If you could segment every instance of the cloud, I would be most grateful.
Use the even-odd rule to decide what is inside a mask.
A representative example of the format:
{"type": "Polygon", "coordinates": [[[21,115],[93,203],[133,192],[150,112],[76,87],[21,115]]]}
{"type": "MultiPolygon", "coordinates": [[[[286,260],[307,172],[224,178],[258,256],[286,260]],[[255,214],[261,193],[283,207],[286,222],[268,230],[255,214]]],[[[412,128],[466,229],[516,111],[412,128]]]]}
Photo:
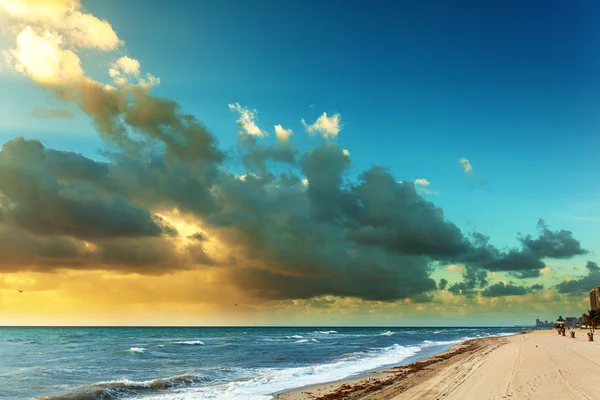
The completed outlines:
{"type": "Polygon", "coordinates": [[[469,160],[468,159],[463,157],[464,158],[460,158],[458,161],[463,167],[465,173],[469,173],[472,172],[473,169],[471,164],[469,160]]]}
{"type": "Polygon", "coordinates": [[[77,47],[98,49],[104,51],[114,50],[122,43],[108,21],[100,19],[90,14],[81,11],[81,3],[77,0],[4,0],[0,5],[0,14],[4,14],[20,25],[33,24],[43,32],[56,32],[60,37],[64,37],[68,44],[77,47]]]}
{"type": "Polygon", "coordinates": [[[240,117],[237,121],[238,124],[248,135],[261,137],[265,135],[263,131],[257,126],[255,121],[256,117],[256,110],[251,110],[246,107],[241,106],[238,102],[234,104],[228,104],[231,111],[235,111],[239,113],[240,117]]]}
{"type": "Polygon", "coordinates": [[[484,289],[481,293],[482,296],[487,297],[517,296],[525,295],[529,292],[528,288],[521,286],[516,286],[511,284],[507,284],[501,281],[484,289]]]}
{"type": "Polygon", "coordinates": [[[70,119],[74,116],[68,111],[63,109],[55,108],[47,108],[37,107],[32,110],[31,115],[37,118],[42,119],[58,118],[59,119],[70,119]]]}
{"type": "Polygon", "coordinates": [[[40,22],[49,21],[58,24],[67,12],[71,12],[80,6],[78,0],[5,0],[0,4],[0,8],[11,17],[22,20],[26,22],[40,22]]]}
{"type": "MultiPolygon", "coordinates": [[[[74,180],[68,181],[52,173],[64,166],[54,164],[62,162],[61,157],[46,149],[38,142],[18,138],[5,144],[0,152],[0,191],[3,195],[2,220],[6,223],[18,226],[36,234],[69,236],[81,239],[89,239],[101,237],[118,237],[155,236],[166,233],[173,233],[172,229],[162,222],[159,217],[131,204],[123,197],[114,195],[108,196],[89,183],[74,180]]],[[[86,165],[73,166],[79,170],[86,165]]]]}
{"type": "Polygon", "coordinates": [[[543,275],[553,275],[554,272],[553,271],[551,266],[550,265],[546,265],[540,272],[543,275]]]}
{"type": "Polygon", "coordinates": [[[587,275],[584,276],[578,279],[570,279],[566,277],[563,281],[556,285],[556,288],[559,293],[570,294],[586,294],[592,289],[598,287],[600,284],[600,268],[596,262],[588,261],[586,265],[587,275]]]}
{"type": "Polygon", "coordinates": [[[472,265],[466,265],[463,274],[463,282],[459,282],[452,285],[447,289],[455,295],[463,295],[469,297],[473,297],[476,293],[475,289],[479,288],[483,288],[489,283],[487,271],[484,270],[472,265]]]}
{"type": "Polygon", "coordinates": [[[422,198],[417,192],[414,183],[398,184],[394,178],[386,169],[379,167],[372,167],[361,175],[359,183],[351,189],[361,206],[355,210],[356,225],[349,230],[348,235],[349,239],[364,246],[384,247],[389,251],[404,254],[430,256],[435,258],[454,258],[468,250],[469,244],[458,227],[444,218],[442,210],[422,198]]]}
{"type": "Polygon", "coordinates": [[[542,270],[546,270],[546,264],[542,261],[542,257],[559,258],[573,257],[583,251],[578,241],[573,238],[571,234],[550,231],[547,226],[542,224],[543,229],[539,229],[539,236],[535,239],[529,235],[521,241],[523,245],[522,249],[515,248],[501,251],[489,244],[489,238],[479,233],[472,234],[465,251],[452,258],[461,260],[466,266],[462,281],[452,285],[447,289],[456,295],[460,294],[468,296],[474,296],[477,288],[484,288],[487,284],[487,272],[505,272],[519,279],[535,278],[540,276],[542,270]]]}
{"type": "Polygon", "coordinates": [[[123,73],[128,74],[135,75],[139,75],[140,69],[140,62],[132,58],[125,56],[123,56],[118,59],[112,67],[116,69],[120,69],[123,73]]]}
{"type": "MultiPolygon", "coordinates": [[[[154,96],[135,58],[119,57],[108,71],[116,86],[108,86],[85,75],[76,52],[84,45],[103,50],[119,45],[114,41],[87,43],[65,29],[46,30],[46,26],[59,26],[56,20],[80,11],[79,2],[62,2],[48,21],[30,11],[21,12],[37,24],[20,32],[17,47],[9,52],[22,72],[63,101],[77,105],[90,119],[104,142],[103,163],[72,152],[48,149],[39,142],[19,138],[5,144],[0,154],[0,227],[4,270],[108,269],[125,273],[154,274],[213,266],[210,279],[261,300],[309,299],[336,296],[381,301],[428,301],[439,287],[469,296],[487,287],[489,270],[527,274],[544,269],[541,257],[568,257],[581,251],[570,234],[542,229],[538,238],[524,237],[521,248],[498,250],[481,234],[466,235],[444,215],[443,210],[422,197],[423,182],[399,181],[388,169],[375,165],[361,172],[357,180],[349,175],[352,161],[347,151],[332,140],[300,152],[291,141],[290,130],[275,126],[277,141],[272,145],[256,139],[266,134],[256,124],[256,112],[235,102],[228,107],[239,114],[238,124],[244,132],[233,149],[221,149],[214,134],[194,116],[184,113],[176,101],[154,96]],[[438,264],[464,264],[461,283],[438,283],[430,276],[438,264]],[[185,223],[178,224],[167,216],[174,209],[185,223]]],[[[318,132],[327,138],[335,137],[341,129],[339,113],[329,117],[325,112],[311,125],[304,124],[309,133],[318,132]]],[[[88,35],[87,29],[77,34],[88,35]]]]}
{"type": "Polygon", "coordinates": [[[82,80],[84,75],[79,57],[71,50],[61,48],[61,37],[49,32],[40,35],[30,27],[26,26],[17,37],[17,48],[2,52],[18,72],[24,73],[40,84],[48,86],[58,86],[74,84],[82,80]]]}
{"type": "Polygon", "coordinates": [[[278,125],[274,126],[275,131],[277,140],[278,140],[282,142],[288,142],[290,137],[293,133],[294,132],[290,129],[284,129],[281,125],[278,125]]]}
{"type": "Polygon", "coordinates": [[[463,157],[463,158],[458,159],[458,163],[462,165],[465,175],[470,179],[476,181],[482,185],[486,184],[486,180],[481,176],[475,173],[473,169],[472,163],[468,159],[463,157]]]}
{"type": "Polygon", "coordinates": [[[529,234],[519,239],[523,246],[535,254],[540,258],[550,257],[559,259],[564,258],[569,258],[578,255],[583,255],[589,252],[582,248],[580,242],[574,238],[572,232],[564,230],[556,231],[551,231],[541,218],[538,222],[539,237],[535,239],[529,234]]]}
{"type": "Polygon", "coordinates": [[[414,181],[415,185],[422,186],[429,186],[430,184],[430,183],[427,179],[423,178],[419,178],[414,181]]]}
{"type": "Polygon", "coordinates": [[[445,268],[445,269],[451,272],[459,273],[463,273],[465,270],[465,266],[463,265],[450,265],[446,267],[445,268]]]}
{"type": "Polygon", "coordinates": [[[140,63],[135,59],[125,56],[124,56],[117,59],[111,66],[109,70],[109,76],[113,79],[113,83],[119,87],[133,86],[137,86],[147,90],[159,84],[160,84],[160,78],[156,77],[149,73],[146,74],[145,78],[140,78],[140,63]]]}
{"type": "MultiPolygon", "coordinates": [[[[85,81],[98,83],[85,76],[78,53],[83,49],[93,49],[103,51],[113,51],[123,44],[109,23],[83,11],[79,0],[5,0],[0,5],[0,15],[7,24],[18,31],[15,47],[2,52],[5,59],[16,71],[27,75],[42,86],[57,90],[71,90],[85,81]]],[[[116,86],[137,86],[147,90],[160,83],[160,79],[148,73],[141,79],[139,61],[123,55],[113,64],[109,72],[116,86]],[[135,76],[135,83],[131,80],[135,76]]],[[[106,88],[115,89],[111,85],[106,88]]]]}
{"type": "Polygon", "coordinates": [[[438,287],[439,290],[445,290],[448,284],[448,281],[446,279],[442,278],[439,282],[438,287]]]}
{"type": "Polygon", "coordinates": [[[312,133],[317,132],[321,133],[324,138],[331,138],[336,137],[342,128],[340,125],[341,118],[340,114],[335,114],[329,118],[325,112],[312,124],[307,124],[303,118],[301,121],[308,133],[312,133]]]}

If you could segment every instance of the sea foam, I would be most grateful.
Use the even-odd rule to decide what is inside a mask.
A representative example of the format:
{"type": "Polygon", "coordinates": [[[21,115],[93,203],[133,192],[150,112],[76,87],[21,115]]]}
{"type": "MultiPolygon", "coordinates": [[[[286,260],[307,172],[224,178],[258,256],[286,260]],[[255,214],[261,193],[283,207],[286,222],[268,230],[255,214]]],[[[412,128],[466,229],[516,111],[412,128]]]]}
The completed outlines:
{"type": "Polygon", "coordinates": [[[422,349],[418,346],[403,346],[396,344],[380,349],[354,353],[331,363],[291,368],[261,368],[248,371],[248,378],[219,385],[189,388],[172,393],[166,392],[156,396],[144,397],[145,400],[182,400],[203,399],[226,400],[234,399],[239,400],[269,400],[273,399],[272,393],[292,388],[338,380],[387,365],[399,364],[404,360],[415,355],[422,349]]]}
{"type": "Polygon", "coordinates": [[[196,340],[192,341],[182,341],[174,342],[174,344],[183,345],[205,345],[205,343],[199,340],[196,340]]]}

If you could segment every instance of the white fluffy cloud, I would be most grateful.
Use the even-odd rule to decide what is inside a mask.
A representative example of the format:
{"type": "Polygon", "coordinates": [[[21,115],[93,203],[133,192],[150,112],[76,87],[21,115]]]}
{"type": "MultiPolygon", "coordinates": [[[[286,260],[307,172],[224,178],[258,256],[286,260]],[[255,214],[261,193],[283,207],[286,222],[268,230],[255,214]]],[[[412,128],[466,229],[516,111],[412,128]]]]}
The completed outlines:
{"type": "Polygon", "coordinates": [[[472,166],[469,160],[468,159],[463,157],[458,160],[459,163],[463,166],[465,174],[466,173],[468,173],[472,171],[472,166]]]}
{"type": "Polygon", "coordinates": [[[51,86],[70,84],[74,83],[82,79],[84,75],[79,58],[72,50],[61,48],[61,37],[49,32],[39,35],[28,25],[18,34],[16,48],[3,51],[5,58],[13,65],[16,70],[29,76],[35,81],[41,84],[51,86]]]}
{"type": "Polygon", "coordinates": [[[323,137],[327,138],[336,137],[342,128],[340,124],[341,117],[340,114],[335,114],[329,118],[325,111],[314,123],[309,125],[302,118],[302,123],[305,127],[305,128],[309,133],[320,132],[323,137]]]}
{"type": "Polygon", "coordinates": [[[249,135],[262,137],[266,134],[257,126],[255,121],[256,117],[256,110],[251,110],[246,107],[241,106],[238,102],[234,104],[228,104],[231,111],[235,111],[239,113],[240,117],[237,121],[239,126],[249,135]]]}
{"type": "Polygon", "coordinates": [[[430,184],[430,183],[427,179],[423,178],[419,178],[414,181],[415,185],[422,186],[429,186],[430,184]]]}
{"type": "Polygon", "coordinates": [[[100,19],[90,14],[81,11],[82,7],[78,0],[1,0],[0,5],[0,14],[4,14],[20,25],[21,30],[28,26],[39,28],[40,32],[48,32],[59,35],[72,45],[81,48],[93,48],[105,51],[114,50],[122,43],[108,21],[100,19]]]}
{"type": "Polygon", "coordinates": [[[285,129],[280,125],[278,125],[274,126],[274,127],[277,140],[281,142],[288,142],[290,137],[293,133],[294,132],[290,129],[285,129]]]}
{"type": "Polygon", "coordinates": [[[128,74],[135,75],[135,76],[139,75],[140,65],[139,61],[135,59],[125,56],[118,58],[114,65],[119,68],[123,73],[128,74]]]}
{"type": "MultiPolygon", "coordinates": [[[[43,86],[55,88],[74,87],[83,80],[92,81],[85,75],[78,52],[82,49],[94,49],[102,51],[112,51],[119,47],[122,43],[108,21],[100,19],[84,11],[79,0],[0,0],[0,19],[9,27],[8,32],[15,33],[15,47],[1,51],[5,59],[13,69],[26,75],[43,86]]],[[[105,85],[107,89],[116,90],[116,87],[135,86],[147,89],[160,83],[160,79],[148,73],[144,77],[140,77],[140,63],[135,59],[125,56],[112,63],[109,72],[115,86],[105,85]]]]}
{"type": "Polygon", "coordinates": [[[112,63],[109,70],[109,74],[115,84],[122,87],[127,86],[138,86],[144,88],[150,88],[159,84],[160,84],[160,78],[158,78],[149,73],[147,73],[145,78],[139,78],[140,72],[140,64],[138,60],[126,56],[122,56],[112,63]]]}

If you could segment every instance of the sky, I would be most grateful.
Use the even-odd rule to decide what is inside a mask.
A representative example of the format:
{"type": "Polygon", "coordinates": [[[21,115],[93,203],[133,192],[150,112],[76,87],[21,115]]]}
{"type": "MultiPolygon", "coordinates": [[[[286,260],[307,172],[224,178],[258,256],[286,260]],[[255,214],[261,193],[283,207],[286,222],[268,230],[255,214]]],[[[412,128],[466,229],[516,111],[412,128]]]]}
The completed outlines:
{"type": "Polygon", "coordinates": [[[599,284],[600,214],[597,159],[600,95],[600,5],[590,2],[468,1],[400,2],[234,1],[0,0],[0,254],[0,325],[497,325],[532,324],[536,318],[552,320],[560,315],[579,316],[588,308],[587,292],[599,284]]]}

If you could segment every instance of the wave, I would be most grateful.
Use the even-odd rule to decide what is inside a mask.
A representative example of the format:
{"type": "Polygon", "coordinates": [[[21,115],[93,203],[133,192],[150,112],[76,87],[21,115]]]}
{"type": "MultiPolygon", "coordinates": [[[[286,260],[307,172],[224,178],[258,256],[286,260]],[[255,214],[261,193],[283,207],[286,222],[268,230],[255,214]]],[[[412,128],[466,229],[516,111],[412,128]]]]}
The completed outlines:
{"type": "Polygon", "coordinates": [[[131,347],[130,349],[125,351],[125,352],[134,353],[142,353],[147,350],[146,349],[142,347],[131,347]]]}
{"type": "Polygon", "coordinates": [[[316,331],[313,333],[322,334],[337,334],[338,332],[334,330],[330,330],[328,331],[316,331]]]}
{"type": "Polygon", "coordinates": [[[115,381],[105,381],[83,386],[61,395],[41,398],[44,400],[100,400],[120,398],[134,396],[146,392],[154,392],[172,389],[180,389],[206,380],[205,378],[195,375],[182,375],[164,379],[159,379],[144,381],[133,381],[126,379],[115,381]]]}
{"type": "Polygon", "coordinates": [[[318,340],[313,338],[314,339],[302,339],[295,342],[296,343],[321,343],[318,340]]]}
{"type": "Polygon", "coordinates": [[[291,336],[286,336],[287,339],[301,339],[304,337],[300,335],[293,335],[291,336]]]}
{"type": "Polygon", "coordinates": [[[248,400],[269,400],[273,398],[271,394],[292,388],[339,380],[374,369],[385,366],[399,364],[404,360],[417,354],[421,349],[417,346],[403,346],[397,344],[385,348],[355,353],[333,362],[324,364],[289,368],[264,368],[248,370],[246,378],[223,384],[189,388],[175,393],[161,393],[160,397],[145,397],[145,399],[160,400],[225,399],[248,400]]]}
{"type": "Polygon", "coordinates": [[[205,345],[205,343],[199,340],[196,340],[192,341],[183,341],[175,342],[172,344],[187,345],[205,345]]]}
{"type": "Polygon", "coordinates": [[[385,331],[380,333],[379,336],[391,336],[395,334],[396,333],[388,330],[385,331]]]}
{"type": "Polygon", "coordinates": [[[438,341],[424,340],[420,346],[425,348],[427,347],[442,346],[460,343],[466,340],[468,340],[468,338],[466,339],[462,339],[447,341],[438,341]]]}

